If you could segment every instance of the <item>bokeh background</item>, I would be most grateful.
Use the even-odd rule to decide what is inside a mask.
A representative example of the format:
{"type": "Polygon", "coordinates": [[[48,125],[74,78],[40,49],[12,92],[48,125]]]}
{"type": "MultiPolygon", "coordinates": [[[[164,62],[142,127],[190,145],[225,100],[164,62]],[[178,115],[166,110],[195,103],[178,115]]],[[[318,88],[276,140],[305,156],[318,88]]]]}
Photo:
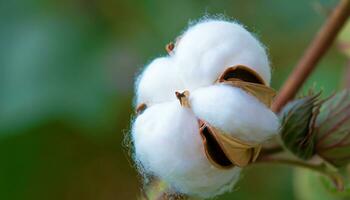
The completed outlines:
{"type": "MultiPolygon", "coordinates": [[[[230,0],[176,0],[62,0],[58,1],[38,0],[2,0],[0,4],[0,199],[5,200],[113,200],[136,199],[139,194],[140,182],[123,141],[128,132],[132,113],[133,84],[136,75],[144,65],[156,57],[166,54],[164,46],[186,28],[189,21],[208,15],[222,14],[238,20],[248,26],[249,30],[257,34],[260,39],[268,48],[274,70],[272,85],[275,89],[279,88],[328,14],[330,10],[338,1],[334,0],[278,0],[230,0]]],[[[223,195],[217,199],[301,199],[334,199],[323,192],[322,186],[315,182],[315,175],[302,170],[295,170],[282,166],[266,166],[262,165],[247,169],[240,184],[232,193],[223,195]]],[[[343,87],[347,60],[334,45],[324,58],[303,89],[305,91],[310,87],[322,88],[324,96],[343,87]]]]}

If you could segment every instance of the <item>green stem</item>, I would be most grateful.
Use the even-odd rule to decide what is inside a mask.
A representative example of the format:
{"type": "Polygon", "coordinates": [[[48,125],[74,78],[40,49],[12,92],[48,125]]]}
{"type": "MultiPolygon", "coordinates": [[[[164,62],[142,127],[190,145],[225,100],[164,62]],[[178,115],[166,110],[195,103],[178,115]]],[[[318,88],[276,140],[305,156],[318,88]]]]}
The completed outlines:
{"type": "Polygon", "coordinates": [[[296,160],[293,160],[285,158],[279,158],[265,157],[263,158],[258,160],[257,163],[269,163],[278,164],[291,165],[295,166],[309,169],[315,171],[323,173],[324,172],[323,167],[322,165],[316,165],[300,161],[296,160]]]}
{"type": "Polygon", "coordinates": [[[337,172],[328,168],[324,163],[320,164],[312,164],[307,162],[285,158],[275,158],[266,156],[259,159],[258,159],[256,163],[262,163],[281,164],[299,167],[315,171],[328,177],[332,180],[337,189],[340,191],[344,190],[344,181],[342,176],[337,172]]]}

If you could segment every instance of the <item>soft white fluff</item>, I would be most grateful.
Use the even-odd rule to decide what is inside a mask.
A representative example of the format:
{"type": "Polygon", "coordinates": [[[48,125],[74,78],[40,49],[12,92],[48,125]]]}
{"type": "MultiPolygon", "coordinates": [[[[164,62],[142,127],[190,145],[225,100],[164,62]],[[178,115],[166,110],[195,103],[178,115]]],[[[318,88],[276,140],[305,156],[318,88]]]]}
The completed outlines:
{"type": "Polygon", "coordinates": [[[269,62],[265,50],[258,40],[242,26],[237,23],[217,20],[206,20],[191,27],[185,32],[176,46],[174,58],[175,57],[176,66],[181,77],[188,88],[192,89],[213,84],[220,74],[227,68],[239,64],[246,65],[260,74],[267,84],[270,82],[270,71],[269,62]]]}
{"type": "Polygon", "coordinates": [[[229,170],[218,169],[211,165],[205,155],[198,125],[198,119],[202,119],[214,126],[245,141],[256,142],[263,142],[277,132],[278,124],[277,117],[263,104],[254,97],[240,89],[229,85],[215,84],[215,81],[226,68],[238,64],[246,65],[260,74],[266,83],[270,83],[270,68],[266,53],[261,44],[247,31],[240,24],[219,20],[205,20],[189,28],[182,36],[171,56],[156,59],[147,66],[145,70],[138,79],[136,86],[136,104],[146,103],[147,109],[135,119],[132,129],[132,136],[135,149],[134,158],[144,173],[156,176],[168,183],[172,188],[182,193],[203,197],[212,197],[231,189],[238,179],[240,170],[237,166],[229,170]],[[175,96],[175,91],[182,91],[186,89],[190,92],[190,108],[181,107],[175,96]]]}
{"type": "Polygon", "coordinates": [[[155,175],[168,183],[178,191],[187,194],[204,197],[208,197],[219,194],[230,189],[237,180],[240,169],[236,168],[228,170],[220,170],[212,166],[207,159],[204,153],[202,141],[199,132],[198,122],[196,117],[190,109],[181,107],[178,101],[159,104],[153,106],[148,109],[136,119],[133,128],[133,138],[135,146],[135,151],[138,160],[147,173],[155,175]]]}
{"type": "Polygon", "coordinates": [[[216,85],[210,86],[198,89],[191,94],[190,100],[191,108],[197,117],[204,120],[213,126],[219,128],[227,133],[239,138],[244,141],[251,142],[260,143],[270,138],[277,133],[279,126],[279,122],[277,116],[261,102],[241,89],[233,87],[231,85],[220,84],[216,85]]]}
{"type": "Polygon", "coordinates": [[[138,79],[136,83],[136,104],[138,105],[144,103],[150,106],[156,103],[159,103],[176,99],[176,96],[174,95],[175,91],[182,90],[184,87],[181,80],[178,78],[172,57],[162,57],[154,60],[147,66],[138,79]]]}

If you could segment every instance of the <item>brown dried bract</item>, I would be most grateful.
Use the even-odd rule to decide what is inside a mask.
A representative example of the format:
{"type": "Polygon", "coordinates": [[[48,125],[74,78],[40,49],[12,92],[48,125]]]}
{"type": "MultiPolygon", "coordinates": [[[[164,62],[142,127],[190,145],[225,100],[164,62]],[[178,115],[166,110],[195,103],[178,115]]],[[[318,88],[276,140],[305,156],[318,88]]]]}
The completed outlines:
{"type": "Polygon", "coordinates": [[[165,47],[166,50],[169,55],[170,55],[175,47],[175,44],[173,42],[169,42],[171,43],[168,43],[165,47]]]}
{"type": "Polygon", "coordinates": [[[137,115],[143,114],[142,113],[147,107],[148,106],[144,103],[141,104],[137,106],[135,112],[136,112],[136,116],[137,115]]]}
{"type": "Polygon", "coordinates": [[[258,73],[251,69],[245,66],[241,65],[237,65],[229,68],[224,71],[217,81],[219,83],[225,83],[242,89],[255,97],[260,101],[266,105],[267,107],[271,107],[271,105],[276,94],[275,90],[268,86],[258,73]]]}
{"type": "Polygon", "coordinates": [[[245,82],[249,82],[259,84],[266,85],[265,81],[262,78],[257,72],[253,70],[246,66],[242,65],[238,65],[227,68],[218,79],[217,82],[221,82],[228,81],[232,79],[238,79],[245,82]]]}
{"type": "MultiPolygon", "coordinates": [[[[203,141],[205,153],[209,161],[216,167],[220,169],[229,169],[235,166],[244,167],[256,160],[261,150],[261,144],[255,144],[246,142],[232,136],[210,125],[202,120],[199,120],[200,132],[203,141]]],[[[238,65],[229,68],[224,71],[221,76],[217,79],[216,83],[223,83],[237,87],[242,89],[258,99],[268,107],[270,107],[274,96],[275,96],[275,91],[267,85],[261,76],[256,72],[248,67],[242,65],[238,65]]]]}
{"type": "Polygon", "coordinates": [[[229,169],[235,166],[244,167],[256,160],[260,152],[261,148],[261,144],[256,144],[245,142],[241,140],[230,135],[226,134],[222,131],[211,126],[207,123],[199,119],[200,129],[200,133],[202,137],[203,142],[206,156],[211,163],[216,167],[222,169],[229,169]]]}
{"type": "Polygon", "coordinates": [[[188,97],[189,99],[189,91],[185,90],[187,91],[185,91],[181,93],[182,92],[177,92],[176,90],[175,94],[176,96],[180,102],[181,106],[186,107],[190,108],[188,107],[190,107],[189,101],[188,97]]]}

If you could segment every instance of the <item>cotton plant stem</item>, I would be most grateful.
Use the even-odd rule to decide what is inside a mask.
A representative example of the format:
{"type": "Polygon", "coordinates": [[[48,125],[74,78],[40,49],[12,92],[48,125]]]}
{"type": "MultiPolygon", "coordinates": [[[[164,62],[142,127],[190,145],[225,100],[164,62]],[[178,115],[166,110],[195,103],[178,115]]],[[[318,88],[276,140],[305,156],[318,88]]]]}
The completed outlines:
{"type": "Polygon", "coordinates": [[[287,102],[294,98],[294,97],[305,81],[311,73],[315,68],[317,64],[330,47],[339,32],[345,23],[350,14],[350,0],[341,0],[333,11],[328,19],[325,23],[321,28],[307,49],[292,73],[287,80],[280,91],[275,100],[272,106],[272,111],[279,112],[287,102]]]}
{"type": "Polygon", "coordinates": [[[321,170],[321,165],[316,165],[301,161],[297,160],[295,160],[284,158],[262,157],[264,158],[262,158],[257,160],[256,163],[256,164],[263,163],[277,164],[281,164],[295,166],[309,169],[315,171],[323,173],[322,168],[321,170]]]}
{"type": "Polygon", "coordinates": [[[318,164],[314,164],[304,161],[294,160],[286,158],[277,158],[266,156],[259,158],[256,162],[256,164],[263,163],[277,164],[281,164],[291,166],[299,167],[311,170],[317,172],[326,176],[330,178],[339,191],[343,191],[344,189],[344,181],[342,176],[337,172],[333,170],[330,170],[324,163],[318,164]]]}

